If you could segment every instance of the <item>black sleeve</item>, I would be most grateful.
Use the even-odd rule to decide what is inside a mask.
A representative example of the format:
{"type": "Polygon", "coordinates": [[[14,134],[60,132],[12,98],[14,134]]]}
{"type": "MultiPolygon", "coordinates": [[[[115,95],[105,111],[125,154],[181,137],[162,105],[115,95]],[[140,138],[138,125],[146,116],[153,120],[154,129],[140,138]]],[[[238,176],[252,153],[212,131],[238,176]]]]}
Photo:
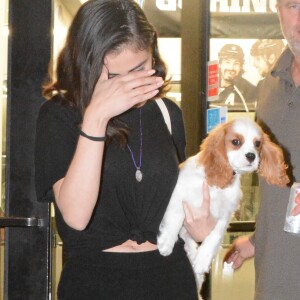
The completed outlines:
{"type": "Polygon", "coordinates": [[[38,201],[53,201],[54,197],[52,189],[53,184],[60,179],[65,177],[67,171],[74,154],[78,138],[78,131],[76,125],[76,118],[74,112],[69,108],[63,107],[51,100],[49,100],[41,107],[37,121],[35,152],[35,180],[36,192],[38,201]]]}
{"type": "Polygon", "coordinates": [[[170,115],[172,131],[172,135],[175,146],[177,150],[178,155],[180,162],[182,162],[186,159],[185,152],[186,142],[184,125],[182,113],[181,109],[172,101],[166,98],[163,99],[167,107],[168,111],[170,115]]]}

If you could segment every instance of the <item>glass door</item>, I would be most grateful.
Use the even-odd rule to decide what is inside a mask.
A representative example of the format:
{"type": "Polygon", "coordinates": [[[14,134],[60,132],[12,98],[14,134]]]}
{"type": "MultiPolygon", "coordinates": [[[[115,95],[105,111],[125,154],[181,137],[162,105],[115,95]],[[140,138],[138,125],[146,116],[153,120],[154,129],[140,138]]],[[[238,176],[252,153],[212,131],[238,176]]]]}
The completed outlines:
{"type": "MultiPolygon", "coordinates": [[[[6,124],[7,90],[7,64],[8,34],[8,2],[9,1],[5,0],[0,3],[0,67],[0,142],[1,163],[0,182],[1,182],[0,189],[0,217],[3,217],[5,213],[5,184],[6,162],[6,124]]],[[[4,277],[4,241],[5,229],[0,227],[0,299],[3,299],[4,277]]]]}

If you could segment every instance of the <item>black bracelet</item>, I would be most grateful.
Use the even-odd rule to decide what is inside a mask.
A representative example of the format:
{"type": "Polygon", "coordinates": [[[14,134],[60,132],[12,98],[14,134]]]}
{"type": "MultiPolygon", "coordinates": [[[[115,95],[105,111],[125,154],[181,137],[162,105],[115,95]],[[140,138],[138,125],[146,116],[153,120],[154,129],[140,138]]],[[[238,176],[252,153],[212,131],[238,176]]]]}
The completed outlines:
{"type": "Polygon", "coordinates": [[[100,137],[96,137],[87,135],[86,133],[79,129],[78,130],[80,135],[84,137],[93,141],[101,141],[101,142],[106,140],[106,136],[100,137]]]}

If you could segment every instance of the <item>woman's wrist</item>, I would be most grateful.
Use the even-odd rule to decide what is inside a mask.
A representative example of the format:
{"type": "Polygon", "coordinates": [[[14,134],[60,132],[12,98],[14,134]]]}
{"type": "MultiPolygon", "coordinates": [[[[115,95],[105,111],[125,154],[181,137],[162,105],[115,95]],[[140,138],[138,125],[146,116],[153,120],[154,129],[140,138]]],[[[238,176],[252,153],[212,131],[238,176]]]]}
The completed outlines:
{"type": "Polygon", "coordinates": [[[97,137],[103,137],[106,135],[106,131],[108,120],[102,117],[98,117],[94,112],[95,111],[89,110],[88,107],[84,115],[82,124],[81,125],[80,131],[83,132],[82,136],[97,137]]]}
{"type": "Polygon", "coordinates": [[[92,136],[88,135],[83,131],[80,129],[78,129],[79,133],[79,135],[80,135],[88,139],[93,141],[104,142],[106,140],[106,136],[92,136]]]}

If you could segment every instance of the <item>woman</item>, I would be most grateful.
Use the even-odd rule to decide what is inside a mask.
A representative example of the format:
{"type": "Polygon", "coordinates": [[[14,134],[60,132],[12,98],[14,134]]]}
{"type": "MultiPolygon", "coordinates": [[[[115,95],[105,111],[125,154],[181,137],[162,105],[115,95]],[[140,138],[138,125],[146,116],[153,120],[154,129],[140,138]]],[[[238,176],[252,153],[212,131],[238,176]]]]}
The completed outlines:
{"type": "MultiPolygon", "coordinates": [[[[121,0],[96,0],[85,3],[78,12],[70,28],[65,46],[59,56],[57,68],[57,80],[45,88],[45,95],[52,98],[42,106],[37,123],[36,150],[36,184],[37,196],[40,201],[54,201],[57,227],[64,244],[66,258],[58,289],[58,299],[176,299],[187,300],[198,299],[193,272],[183,248],[183,242],[179,240],[170,256],[164,257],[158,253],[156,242],[159,226],[176,182],[178,173],[178,163],[184,159],[185,136],[181,112],[169,99],[163,99],[170,113],[172,125],[172,136],[168,131],[161,112],[153,99],[164,95],[167,86],[165,65],[159,56],[156,33],[135,1],[121,0]]],[[[209,196],[207,192],[206,207],[196,211],[187,206],[186,227],[197,240],[201,241],[215,225],[209,213],[209,196]]]]}

